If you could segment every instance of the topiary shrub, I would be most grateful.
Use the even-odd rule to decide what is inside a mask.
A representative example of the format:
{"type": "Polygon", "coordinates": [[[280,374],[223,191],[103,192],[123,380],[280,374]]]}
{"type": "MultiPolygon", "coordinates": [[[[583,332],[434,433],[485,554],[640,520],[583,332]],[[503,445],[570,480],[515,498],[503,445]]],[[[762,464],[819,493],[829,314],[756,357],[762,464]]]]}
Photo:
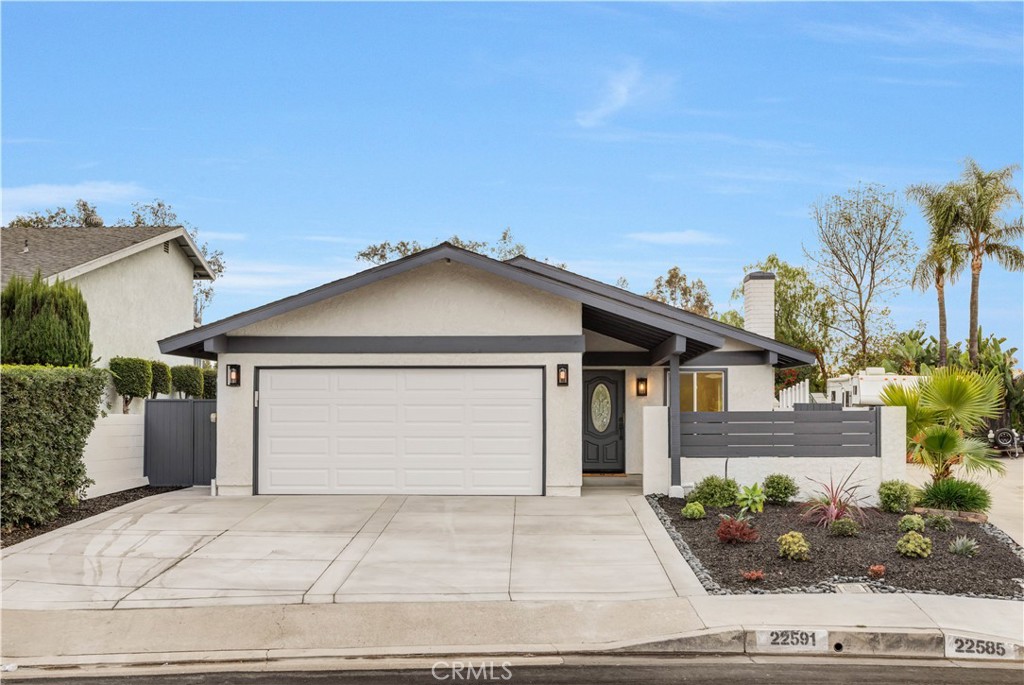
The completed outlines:
{"type": "Polygon", "coordinates": [[[173,389],[181,394],[182,397],[202,398],[203,394],[204,380],[201,368],[191,365],[178,365],[171,368],[171,372],[173,389]]]}
{"type": "Polygon", "coordinates": [[[897,541],[896,548],[901,555],[912,558],[925,558],[931,555],[932,549],[932,543],[930,539],[915,531],[912,531],[907,533],[897,541]]]}
{"type": "Polygon", "coordinates": [[[924,507],[960,511],[984,512],[989,510],[991,506],[991,496],[987,489],[977,483],[951,478],[930,483],[922,489],[918,504],[924,507]]]}
{"type": "Polygon", "coordinates": [[[202,368],[203,382],[203,399],[216,399],[217,395],[217,387],[218,373],[216,368],[202,368]]]}
{"type": "Polygon", "coordinates": [[[764,479],[763,486],[765,496],[768,503],[776,505],[787,505],[798,493],[799,489],[794,479],[788,475],[782,474],[771,474],[764,479]]]}
{"type": "Polygon", "coordinates": [[[705,507],[722,508],[732,506],[736,503],[739,492],[738,486],[735,480],[714,476],[708,476],[699,482],[691,493],[686,498],[688,502],[699,502],[705,507]]]}
{"type": "Polygon", "coordinates": [[[92,363],[92,349],[88,308],[78,287],[58,280],[51,285],[46,283],[38,270],[31,281],[13,275],[0,294],[0,359],[5,364],[89,367],[92,363]]]}
{"type": "Polygon", "coordinates": [[[707,516],[703,505],[699,502],[690,502],[680,511],[683,518],[690,520],[698,520],[703,519],[707,516]]]}
{"type": "Polygon", "coordinates": [[[109,361],[109,368],[115,389],[122,398],[123,404],[123,413],[128,415],[133,399],[139,397],[144,398],[149,396],[152,386],[152,369],[151,364],[148,360],[136,358],[114,357],[109,361]]]}
{"type": "Polygon", "coordinates": [[[172,379],[169,365],[160,361],[151,361],[152,381],[151,395],[154,400],[158,394],[170,395],[172,391],[172,379]]]}
{"type": "Polygon", "coordinates": [[[917,489],[905,481],[897,480],[889,480],[881,483],[878,491],[880,507],[883,511],[894,513],[907,513],[913,507],[917,494],[917,489]]]}
{"type": "Polygon", "coordinates": [[[855,537],[859,535],[860,528],[857,522],[849,518],[842,518],[832,522],[829,526],[829,531],[830,535],[840,537],[855,537]]]}
{"type": "Polygon", "coordinates": [[[797,561],[805,561],[809,559],[810,546],[801,532],[791,531],[777,538],[779,548],[779,557],[797,561]]]}
{"type": "Polygon", "coordinates": [[[924,531],[925,527],[925,523],[922,516],[916,514],[912,514],[901,517],[898,524],[898,527],[901,532],[909,532],[913,531],[920,532],[924,531]]]}
{"type": "Polygon", "coordinates": [[[952,530],[954,526],[952,521],[949,517],[939,514],[935,515],[930,515],[925,518],[925,526],[941,532],[948,532],[952,530]]]}
{"type": "Polygon", "coordinates": [[[24,524],[41,524],[56,519],[61,506],[76,504],[92,481],[88,478],[82,456],[86,441],[94,426],[109,376],[106,370],[61,367],[27,366],[3,366],[2,373],[3,410],[0,414],[0,441],[3,447],[0,457],[0,485],[3,493],[0,503],[0,523],[5,527],[24,524]]]}

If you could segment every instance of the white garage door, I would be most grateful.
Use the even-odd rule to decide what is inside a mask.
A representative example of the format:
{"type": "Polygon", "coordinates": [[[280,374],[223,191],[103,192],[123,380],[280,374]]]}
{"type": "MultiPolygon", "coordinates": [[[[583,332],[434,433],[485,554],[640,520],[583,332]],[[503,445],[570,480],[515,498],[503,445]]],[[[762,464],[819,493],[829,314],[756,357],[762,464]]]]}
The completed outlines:
{"type": "Polygon", "coordinates": [[[262,369],[259,383],[258,468],[258,491],[263,494],[541,494],[543,477],[543,392],[541,369],[461,368],[408,369],[404,368],[262,369]]]}

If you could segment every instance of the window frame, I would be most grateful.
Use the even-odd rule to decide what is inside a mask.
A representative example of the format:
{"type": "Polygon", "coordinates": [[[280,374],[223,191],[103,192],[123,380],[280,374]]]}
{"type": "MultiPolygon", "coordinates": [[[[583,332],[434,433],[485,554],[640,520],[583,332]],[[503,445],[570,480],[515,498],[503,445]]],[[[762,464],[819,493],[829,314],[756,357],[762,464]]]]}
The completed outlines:
{"type": "MultiPolygon", "coordinates": [[[[710,372],[722,374],[722,411],[725,412],[729,411],[729,369],[726,367],[702,367],[681,365],[679,368],[680,380],[680,390],[682,387],[681,376],[685,373],[690,373],[694,374],[694,382],[692,386],[695,394],[696,392],[696,374],[710,372]]],[[[670,391],[670,385],[668,377],[670,371],[666,369],[665,379],[666,381],[665,386],[666,406],[672,406],[668,402],[668,395],[670,391]]],[[[696,409],[696,395],[694,404],[696,409]]],[[[677,410],[682,411],[681,406],[677,410]]]]}

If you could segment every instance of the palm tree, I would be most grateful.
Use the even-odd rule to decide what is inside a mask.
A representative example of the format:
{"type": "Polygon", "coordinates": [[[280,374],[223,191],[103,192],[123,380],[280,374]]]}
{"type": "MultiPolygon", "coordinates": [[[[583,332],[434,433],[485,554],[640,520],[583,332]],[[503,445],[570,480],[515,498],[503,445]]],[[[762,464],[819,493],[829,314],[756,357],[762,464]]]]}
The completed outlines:
{"type": "Polygon", "coordinates": [[[933,285],[937,294],[939,339],[938,350],[938,367],[947,366],[948,337],[945,298],[945,285],[954,283],[965,264],[964,253],[956,247],[954,240],[957,215],[956,194],[954,188],[950,184],[941,188],[929,185],[909,186],[907,195],[918,202],[931,228],[928,245],[913,274],[911,282],[912,287],[923,292],[933,285]]]}
{"type": "Polygon", "coordinates": [[[1020,165],[1012,165],[992,171],[985,171],[972,158],[966,158],[961,181],[950,186],[956,197],[956,230],[955,248],[970,259],[971,277],[969,347],[968,351],[971,364],[976,367],[978,362],[978,303],[979,284],[984,258],[992,258],[1009,271],[1024,271],[1024,251],[1017,243],[1024,235],[1024,221],[1019,217],[1008,223],[998,215],[1004,210],[1021,202],[1021,193],[1013,184],[1013,178],[1020,165]]]}

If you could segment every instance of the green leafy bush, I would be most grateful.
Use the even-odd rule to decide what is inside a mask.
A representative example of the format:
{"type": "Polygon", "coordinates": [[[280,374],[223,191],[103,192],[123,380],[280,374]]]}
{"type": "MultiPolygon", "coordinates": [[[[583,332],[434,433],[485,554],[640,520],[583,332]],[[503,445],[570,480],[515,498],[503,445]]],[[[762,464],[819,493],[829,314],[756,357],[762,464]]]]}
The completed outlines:
{"type": "Polygon", "coordinates": [[[941,532],[950,532],[953,528],[953,521],[948,517],[940,514],[927,516],[925,519],[925,523],[926,527],[929,527],[941,532]]]}
{"type": "Polygon", "coordinates": [[[931,555],[932,549],[932,543],[930,539],[915,531],[908,532],[897,541],[896,548],[899,553],[904,556],[914,558],[925,558],[931,555]]]}
{"type": "Polygon", "coordinates": [[[860,528],[857,522],[849,518],[842,518],[832,522],[829,526],[829,533],[834,536],[841,537],[855,537],[859,534],[860,528]]]}
{"type": "Polygon", "coordinates": [[[917,495],[917,490],[907,482],[899,480],[889,480],[881,483],[878,491],[880,507],[883,511],[894,513],[907,513],[914,506],[917,495]]]}
{"type": "Polygon", "coordinates": [[[755,513],[759,513],[763,512],[766,497],[759,484],[756,483],[751,486],[744,486],[737,497],[736,504],[740,505],[743,510],[755,513]]]}
{"type": "Polygon", "coordinates": [[[714,476],[708,476],[699,482],[694,489],[687,497],[687,502],[699,502],[706,507],[722,508],[732,506],[736,503],[739,493],[739,489],[735,480],[714,476]]]}
{"type": "Polygon", "coordinates": [[[151,361],[152,381],[152,398],[156,398],[158,394],[170,395],[172,391],[172,382],[170,366],[162,361],[151,361]]]}
{"type": "Polygon", "coordinates": [[[681,514],[685,519],[692,520],[697,520],[705,518],[706,514],[704,507],[700,502],[689,502],[681,509],[681,514]]]}
{"type": "Polygon", "coordinates": [[[136,358],[114,357],[109,361],[109,367],[115,389],[122,398],[124,415],[129,413],[130,405],[134,398],[145,398],[149,396],[152,386],[152,369],[151,364],[148,360],[136,358]]]}
{"type": "Polygon", "coordinates": [[[805,561],[809,559],[810,546],[801,532],[791,531],[777,538],[779,548],[779,557],[797,561],[805,561]]]}
{"type": "Polygon", "coordinates": [[[0,294],[0,355],[4,364],[65,366],[88,367],[92,365],[92,344],[90,340],[90,323],[87,305],[78,287],[61,281],[47,285],[38,270],[31,281],[13,275],[0,294]]]}
{"type": "Polygon", "coordinates": [[[205,368],[202,370],[203,380],[203,399],[216,399],[217,395],[217,387],[218,373],[216,368],[205,368]]]}
{"type": "Polygon", "coordinates": [[[108,378],[106,370],[81,368],[5,365],[2,369],[3,410],[0,414],[0,440],[3,446],[0,458],[0,487],[4,493],[0,501],[0,523],[4,526],[47,523],[57,517],[59,507],[76,503],[90,483],[82,458],[86,441],[94,426],[108,378]]]}
{"type": "Polygon", "coordinates": [[[925,528],[925,522],[922,516],[915,514],[910,514],[900,518],[898,525],[899,530],[906,533],[911,531],[922,532],[925,528]]]}
{"type": "Polygon", "coordinates": [[[171,368],[172,382],[173,388],[183,396],[195,398],[202,398],[203,394],[204,380],[201,368],[191,365],[178,365],[171,368]]]}
{"type": "Polygon", "coordinates": [[[799,490],[795,480],[790,476],[783,474],[771,474],[764,479],[763,485],[766,501],[771,504],[778,505],[786,505],[798,494],[799,490]]]}
{"type": "Polygon", "coordinates": [[[989,510],[991,506],[991,496],[987,489],[976,483],[953,478],[950,478],[931,483],[922,489],[919,505],[924,507],[960,511],[984,512],[989,510]]]}
{"type": "Polygon", "coordinates": [[[979,550],[979,545],[976,540],[965,536],[959,536],[949,543],[948,549],[950,553],[960,556],[968,557],[972,557],[976,556],[979,550]]]}

